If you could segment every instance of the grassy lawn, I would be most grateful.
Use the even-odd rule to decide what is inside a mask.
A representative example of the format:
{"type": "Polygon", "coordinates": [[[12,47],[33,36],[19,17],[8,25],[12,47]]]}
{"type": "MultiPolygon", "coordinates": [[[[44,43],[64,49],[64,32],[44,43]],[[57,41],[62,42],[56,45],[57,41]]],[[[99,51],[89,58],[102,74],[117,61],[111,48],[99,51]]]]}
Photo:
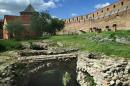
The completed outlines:
{"type": "MultiPolygon", "coordinates": [[[[83,51],[95,52],[107,54],[105,55],[116,55],[121,57],[130,58],[130,45],[122,44],[118,43],[111,41],[113,42],[104,42],[94,41],[89,38],[90,37],[96,35],[95,33],[86,33],[88,34],[76,35],[72,35],[66,36],[68,35],[60,36],[53,36],[48,39],[51,40],[55,42],[61,42],[65,44],[65,47],[68,46],[66,47],[70,46],[78,48],[83,51]]],[[[113,34],[117,36],[122,36],[120,37],[124,36],[126,37],[126,36],[130,36],[129,33],[130,35],[130,32],[124,31],[125,32],[120,31],[118,32],[105,32],[98,35],[100,35],[104,37],[113,35],[113,34]]]]}
{"type": "Polygon", "coordinates": [[[119,37],[130,37],[130,30],[119,30],[121,31],[113,32],[104,32],[100,34],[104,36],[115,35],[119,37]]]}
{"type": "MultiPolygon", "coordinates": [[[[89,33],[78,35],[71,35],[67,36],[69,35],[55,36],[46,36],[39,38],[29,40],[25,40],[25,41],[32,42],[38,40],[47,40],[56,42],[60,42],[64,44],[64,47],[74,47],[78,48],[82,51],[86,51],[93,52],[103,53],[107,55],[116,55],[120,57],[130,58],[130,45],[128,44],[123,44],[117,43],[113,41],[103,41],[105,42],[96,41],[92,39],[89,38],[96,36],[97,35],[98,35],[102,37],[103,38],[107,37],[110,38],[114,38],[115,36],[122,37],[130,37],[130,31],[119,31],[115,32],[104,32],[99,34],[93,33],[89,33]]],[[[0,40],[0,51],[4,51],[17,49],[21,49],[21,47],[22,47],[20,43],[22,41],[8,40],[0,40]]]]}

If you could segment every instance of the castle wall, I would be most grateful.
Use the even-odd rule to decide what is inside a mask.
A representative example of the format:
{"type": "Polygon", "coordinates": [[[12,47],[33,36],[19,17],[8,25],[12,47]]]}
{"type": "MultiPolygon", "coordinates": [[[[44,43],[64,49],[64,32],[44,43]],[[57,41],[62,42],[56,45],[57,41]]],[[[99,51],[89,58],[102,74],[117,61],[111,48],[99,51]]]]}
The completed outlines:
{"type": "Polygon", "coordinates": [[[110,26],[109,27],[112,31],[114,27],[112,26],[115,24],[116,24],[118,29],[120,30],[124,29],[127,30],[125,29],[130,29],[130,0],[119,0],[119,2],[115,3],[112,4],[103,8],[99,9],[95,12],[87,15],[81,16],[76,17],[68,19],[65,20],[65,25],[64,32],[68,32],[68,31],[70,32],[79,30],[88,31],[89,31],[90,28],[96,27],[100,28],[105,31],[106,29],[107,31],[106,26],[110,26]]]}

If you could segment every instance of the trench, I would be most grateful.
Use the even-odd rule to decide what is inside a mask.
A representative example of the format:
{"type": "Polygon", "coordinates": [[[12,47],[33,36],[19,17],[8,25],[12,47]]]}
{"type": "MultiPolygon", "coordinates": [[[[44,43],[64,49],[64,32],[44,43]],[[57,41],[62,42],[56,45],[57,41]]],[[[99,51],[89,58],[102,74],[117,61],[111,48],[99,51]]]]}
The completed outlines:
{"type": "Polygon", "coordinates": [[[77,81],[76,78],[77,80],[76,66],[77,68],[77,59],[73,59],[73,60],[69,62],[66,62],[62,61],[64,62],[55,61],[55,64],[53,61],[54,65],[53,63],[54,66],[49,68],[42,69],[38,71],[37,72],[30,75],[29,76],[28,80],[27,80],[28,82],[26,86],[80,86],[77,81]],[[56,65],[59,64],[61,65],[56,65]]]}
{"type": "MultiPolygon", "coordinates": [[[[28,75],[28,74],[24,76],[20,76],[13,81],[16,81],[16,86],[82,86],[81,83],[80,84],[77,80],[78,74],[79,71],[82,72],[82,71],[78,70],[77,69],[77,59],[73,59],[70,63],[66,64],[68,63],[63,63],[62,61],[62,65],[58,66],[55,65],[55,69],[54,66],[47,69],[47,67],[44,71],[44,68],[39,70],[36,72],[32,73],[28,75]]],[[[94,78],[89,75],[91,74],[85,73],[84,72],[84,76],[86,76],[85,78],[86,82],[90,83],[86,86],[96,86],[94,80],[92,79],[94,78]]],[[[23,65],[18,65],[15,71],[16,71],[18,74],[15,75],[19,75],[19,73],[19,72],[17,72],[18,70],[21,71],[22,68],[22,70],[26,70],[24,68],[26,67],[23,65]],[[21,68],[19,69],[17,68],[21,68]]],[[[81,81],[83,81],[82,79],[81,81]]]]}
{"type": "MultiPolygon", "coordinates": [[[[7,79],[7,83],[4,83],[3,86],[35,86],[82,86],[81,83],[80,84],[78,80],[77,82],[78,72],[82,70],[78,70],[77,68],[77,66],[78,58],[76,57],[72,58],[72,57],[69,59],[69,56],[67,57],[62,59],[48,59],[44,60],[36,61],[29,63],[25,61],[26,62],[20,63],[22,62],[17,62],[11,65],[12,66],[6,69],[11,72],[9,72],[8,76],[11,76],[10,81],[9,79],[9,83],[7,79]],[[33,70],[36,70],[32,72],[29,72],[33,70]]],[[[91,82],[89,83],[93,85],[90,85],[91,86],[96,86],[94,85],[93,84],[94,82],[92,77],[88,74],[86,76],[86,81],[91,82]]],[[[81,81],[83,81],[82,79],[81,81]]]]}
{"type": "Polygon", "coordinates": [[[41,72],[31,76],[27,86],[80,86],[76,81],[75,83],[76,79],[75,81],[71,75],[71,73],[70,73],[65,70],[47,70],[49,71],[41,72]]]}
{"type": "MultiPolygon", "coordinates": [[[[63,60],[64,61],[52,60],[54,61],[50,60],[43,62],[39,63],[38,67],[39,66],[42,64],[46,64],[50,62],[52,62],[53,66],[42,68],[32,73],[28,74],[27,75],[25,71],[25,76],[23,76],[20,80],[19,78],[15,81],[17,82],[16,86],[80,86],[77,81],[77,74],[76,69],[77,71],[76,67],[77,69],[77,59],[75,58],[72,59],[66,62],[63,60]]],[[[30,68],[35,66],[37,66],[33,64],[33,65],[28,66],[28,68],[30,68]]],[[[19,70],[24,69],[24,70],[26,69],[22,68],[19,70]]],[[[23,67],[25,67],[24,65],[23,67]]],[[[18,68],[20,68],[19,66],[18,68]]],[[[17,68],[16,70],[18,70],[17,68]]],[[[19,73],[18,74],[19,76],[19,73]]]]}

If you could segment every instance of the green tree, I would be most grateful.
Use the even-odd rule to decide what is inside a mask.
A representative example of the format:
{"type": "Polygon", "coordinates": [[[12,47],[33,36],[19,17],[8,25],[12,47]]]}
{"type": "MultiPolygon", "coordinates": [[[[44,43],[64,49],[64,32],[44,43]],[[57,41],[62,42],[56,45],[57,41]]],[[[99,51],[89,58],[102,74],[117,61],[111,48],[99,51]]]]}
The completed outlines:
{"type": "Polygon", "coordinates": [[[20,19],[16,19],[18,20],[10,21],[6,26],[9,32],[11,37],[14,38],[19,39],[20,37],[20,40],[23,35],[25,31],[23,24],[22,26],[22,21],[20,19]]]}
{"type": "Polygon", "coordinates": [[[2,30],[3,32],[3,26],[4,25],[0,24],[0,39],[1,39],[3,35],[2,30]]]}
{"type": "Polygon", "coordinates": [[[41,33],[40,34],[41,29],[41,25],[40,20],[39,13],[36,13],[35,15],[34,13],[31,19],[31,23],[30,30],[31,32],[35,32],[35,33],[40,35],[41,33]]]}
{"type": "Polygon", "coordinates": [[[4,28],[3,27],[2,23],[1,25],[0,23],[0,29],[4,28]]]}
{"type": "Polygon", "coordinates": [[[52,18],[50,23],[48,23],[48,25],[46,29],[48,29],[46,31],[48,34],[55,35],[57,31],[59,31],[63,29],[64,27],[64,21],[61,20],[57,18],[52,18]]]}
{"type": "Polygon", "coordinates": [[[63,29],[64,25],[64,21],[60,20],[57,18],[52,18],[50,14],[46,12],[41,12],[43,13],[39,13],[32,16],[31,26],[31,30],[37,34],[39,34],[39,36],[42,36],[43,33],[46,33],[51,35],[55,35],[57,31],[61,31],[59,30],[63,29]]]}
{"type": "Polygon", "coordinates": [[[41,13],[37,13],[32,16],[31,24],[30,28],[32,32],[35,32],[38,36],[42,36],[43,32],[45,32],[46,29],[45,29],[48,23],[48,19],[49,21],[51,18],[51,17],[47,12],[43,12],[41,13]]]}

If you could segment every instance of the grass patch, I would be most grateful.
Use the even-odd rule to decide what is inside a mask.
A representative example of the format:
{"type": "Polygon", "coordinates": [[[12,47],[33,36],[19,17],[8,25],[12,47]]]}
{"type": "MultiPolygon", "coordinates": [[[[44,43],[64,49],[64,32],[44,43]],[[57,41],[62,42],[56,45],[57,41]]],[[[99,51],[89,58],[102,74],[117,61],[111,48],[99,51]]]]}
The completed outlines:
{"type": "MultiPolygon", "coordinates": [[[[64,44],[64,47],[74,47],[78,48],[82,51],[86,51],[93,52],[103,53],[107,55],[116,55],[120,57],[123,57],[130,58],[130,45],[126,44],[123,44],[117,43],[114,41],[109,42],[107,41],[103,42],[95,41],[92,39],[89,38],[97,35],[99,35],[103,38],[107,37],[108,38],[114,38],[115,36],[122,37],[130,37],[130,30],[126,30],[128,31],[124,31],[110,32],[104,32],[99,34],[93,33],[88,33],[80,35],[71,35],[67,36],[69,35],[55,36],[46,36],[38,38],[27,40],[23,40],[23,41],[34,42],[32,41],[48,40],[54,42],[60,42],[64,44]]],[[[21,47],[22,47],[20,43],[22,41],[9,40],[0,40],[0,51],[4,51],[17,49],[21,49],[21,47]]]]}
{"type": "Polygon", "coordinates": [[[112,32],[104,32],[100,34],[103,36],[109,36],[114,35],[120,37],[130,37],[130,30],[118,30],[120,31],[112,32]]]}
{"type": "Polygon", "coordinates": [[[94,80],[92,76],[89,75],[91,74],[86,73],[86,75],[85,79],[89,84],[89,86],[96,86],[96,82],[95,84],[94,80]]]}
{"type": "MultiPolygon", "coordinates": [[[[68,35],[60,36],[53,36],[48,39],[49,40],[51,40],[55,42],[60,42],[65,44],[65,47],[69,47],[69,46],[78,48],[83,51],[95,52],[107,54],[105,55],[117,55],[115,56],[130,58],[130,45],[122,44],[118,43],[111,41],[113,42],[104,42],[94,41],[88,38],[97,34],[93,33],[86,33],[88,34],[76,35],[72,35],[66,36],[68,35]]],[[[114,32],[109,32],[105,33],[101,33],[100,35],[105,37],[106,36],[107,36],[114,33],[114,32]]],[[[115,32],[116,33],[114,34],[119,34],[119,32],[115,32]]],[[[128,37],[128,34],[127,35],[128,37]]]]}
{"type": "Polygon", "coordinates": [[[0,40],[0,52],[11,50],[21,49],[22,47],[21,43],[17,41],[13,40],[0,40]]]}

